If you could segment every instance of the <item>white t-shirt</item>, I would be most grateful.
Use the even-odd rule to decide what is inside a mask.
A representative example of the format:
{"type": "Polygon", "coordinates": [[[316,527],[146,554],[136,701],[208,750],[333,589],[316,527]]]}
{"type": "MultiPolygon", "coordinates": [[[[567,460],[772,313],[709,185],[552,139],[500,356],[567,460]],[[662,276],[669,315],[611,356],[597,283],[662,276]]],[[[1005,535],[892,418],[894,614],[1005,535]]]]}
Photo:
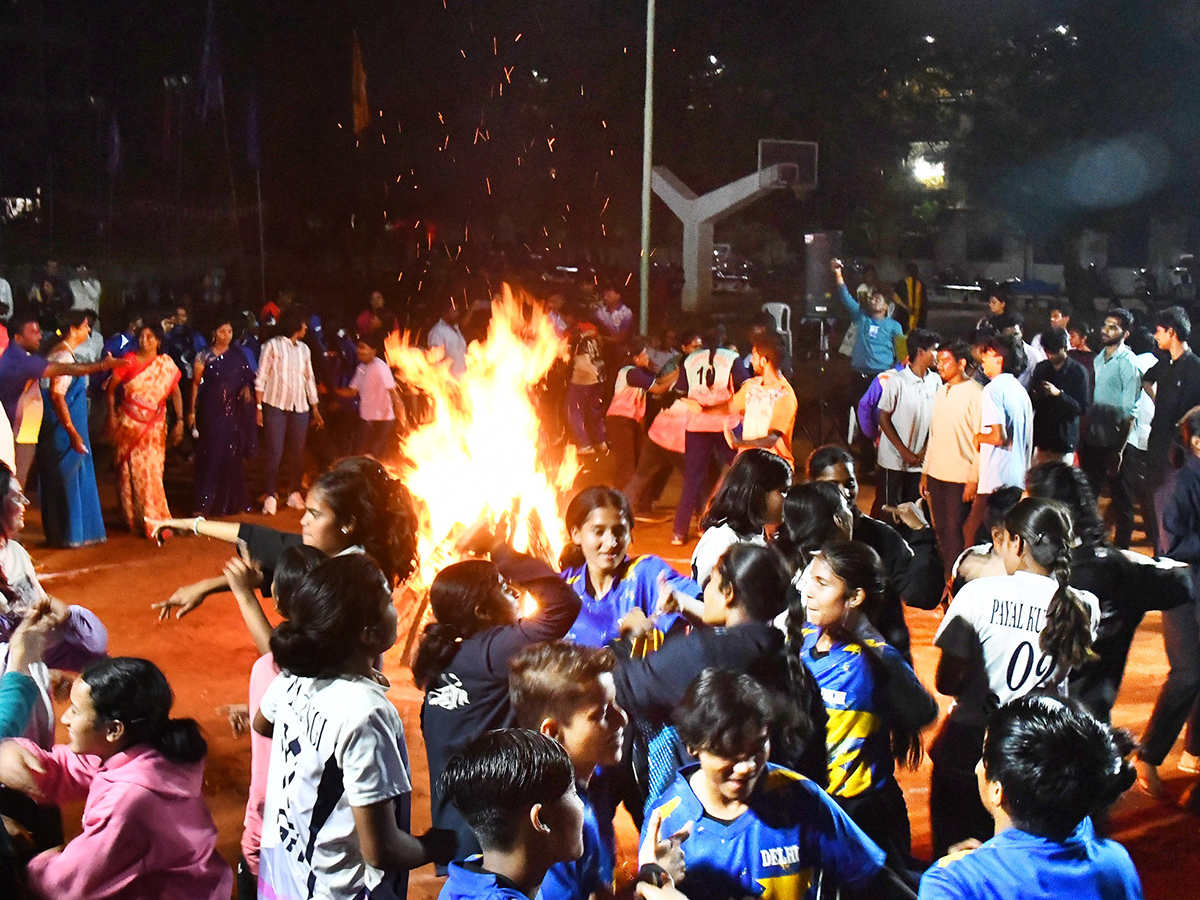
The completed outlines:
{"type": "Polygon", "coordinates": [[[260,880],[279,898],[318,898],[322,900],[354,900],[364,889],[375,889],[384,874],[365,863],[351,810],[392,799],[403,805],[411,791],[408,758],[401,719],[382,686],[364,677],[314,679],[284,673],[268,686],[260,707],[263,716],[274,724],[260,855],[260,880]],[[307,888],[310,877],[316,878],[313,892],[307,888]]]}
{"type": "Polygon", "coordinates": [[[390,421],[396,419],[391,392],[397,388],[393,373],[385,361],[377,357],[371,363],[359,363],[349,386],[358,392],[359,402],[359,418],[365,421],[390,421]]]}
{"type": "MultiPolygon", "coordinates": [[[[1058,585],[1054,578],[1020,570],[1012,575],[984,577],[968,582],[953,599],[934,638],[934,645],[953,655],[970,661],[962,688],[951,708],[950,717],[963,725],[984,726],[991,710],[1047,684],[1056,669],[1053,660],[1039,648],[1039,640],[1046,621],[1046,611],[1058,585]]],[[[1099,605],[1093,593],[1076,590],[1091,613],[1091,634],[1095,637],[1100,617],[1099,605]]],[[[1065,678],[1058,686],[1065,690],[1065,678]]]]}
{"type": "Polygon", "coordinates": [[[1007,485],[1024,488],[1033,453],[1032,436],[1033,411],[1028,393],[1012,374],[1002,373],[988,383],[983,389],[981,419],[981,431],[986,431],[990,425],[1002,425],[1006,443],[999,447],[989,444],[981,444],[978,493],[987,494],[1007,485]]]}
{"type": "Polygon", "coordinates": [[[692,578],[702,587],[706,585],[717,562],[727,549],[737,543],[748,543],[766,546],[765,536],[760,534],[747,538],[741,535],[726,523],[707,528],[700,538],[691,558],[692,578]]]}
{"type": "Polygon", "coordinates": [[[467,343],[458,325],[451,325],[440,319],[430,330],[428,336],[428,344],[429,348],[438,347],[443,348],[445,356],[450,362],[450,373],[456,377],[462,375],[466,370],[466,359],[467,343]]]}
{"type": "MultiPolygon", "coordinates": [[[[1155,409],[1154,402],[1144,389],[1139,389],[1138,397],[1134,409],[1133,422],[1127,442],[1138,450],[1146,451],[1148,445],[1148,441],[1155,409]]],[[[1135,360],[1139,374],[1144,377],[1147,372],[1158,362],[1158,357],[1150,351],[1136,355],[1135,360]]]]}
{"type": "MultiPolygon", "coordinates": [[[[931,369],[923,377],[918,377],[908,365],[886,379],[878,407],[881,412],[888,412],[898,436],[912,452],[919,454],[925,449],[929,435],[934,399],[942,383],[936,372],[931,369]]],[[[905,464],[899,451],[881,428],[878,450],[878,464],[885,469],[904,472],[920,472],[922,465],[910,466],[905,464]]]]}

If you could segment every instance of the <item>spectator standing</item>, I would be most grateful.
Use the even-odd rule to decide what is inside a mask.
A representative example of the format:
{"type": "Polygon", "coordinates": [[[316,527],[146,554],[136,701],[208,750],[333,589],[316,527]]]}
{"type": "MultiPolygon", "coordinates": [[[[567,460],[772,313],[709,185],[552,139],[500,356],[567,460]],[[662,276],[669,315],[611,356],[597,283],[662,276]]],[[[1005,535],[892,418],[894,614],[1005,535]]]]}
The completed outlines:
{"type": "Polygon", "coordinates": [[[927,448],[922,468],[921,491],[928,501],[947,581],[955,562],[969,543],[973,543],[979,523],[971,523],[969,516],[979,483],[979,450],[974,438],[981,428],[983,388],[966,374],[970,358],[970,347],[963,340],[938,348],[937,365],[942,384],[935,396],[931,415],[927,448]]]}
{"type": "Polygon", "coordinates": [[[374,330],[381,328],[387,318],[394,318],[386,308],[386,301],[382,291],[374,290],[370,295],[368,307],[359,314],[355,321],[357,334],[364,335],[374,330]],[[380,324],[373,326],[373,319],[378,319],[380,324]]]}
{"type": "Polygon", "coordinates": [[[892,366],[896,361],[895,339],[904,333],[900,323],[887,317],[887,297],[880,291],[871,292],[865,311],[853,298],[845,284],[841,260],[833,260],[832,265],[838,287],[838,296],[850,315],[852,322],[857,328],[857,334],[851,358],[851,364],[855,377],[852,389],[854,403],[859,399],[876,375],[892,366]]]}
{"type": "Polygon", "coordinates": [[[334,391],[341,396],[358,396],[358,430],[354,455],[371,455],[381,460],[390,449],[390,439],[396,434],[396,422],[404,413],[394,375],[383,357],[384,353],[383,334],[377,331],[359,337],[356,346],[358,364],[349,386],[334,391]]]}
{"type": "Polygon", "coordinates": [[[16,474],[20,483],[25,484],[32,466],[42,419],[43,405],[39,379],[63,375],[78,376],[107,370],[125,364],[111,357],[94,363],[51,362],[39,356],[42,342],[41,328],[36,313],[29,312],[12,318],[12,341],[0,357],[0,402],[11,424],[15,439],[16,474]]]}
{"type": "MultiPolygon", "coordinates": [[[[1155,405],[1155,411],[1147,444],[1146,489],[1153,495],[1163,483],[1171,469],[1169,454],[1178,434],[1178,424],[1188,410],[1200,404],[1200,360],[1189,348],[1191,325],[1189,317],[1181,307],[1175,306],[1162,310],[1157,317],[1154,337],[1160,351],[1168,355],[1147,372],[1143,382],[1155,405]]],[[[1158,529],[1161,512],[1156,497],[1154,514],[1146,524],[1154,533],[1148,535],[1156,552],[1160,549],[1158,529]]]]}
{"type": "Polygon", "coordinates": [[[85,264],[81,264],[76,267],[76,277],[68,283],[72,296],[72,309],[89,311],[98,316],[102,289],[99,281],[92,270],[85,264]]]}
{"type": "Polygon", "coordinates": [[[602,306],[594,312],[593,318],[598,328],[605,359],[610,367],[609,371],[616,371],[625,361],[629,348],[629,343],[634,333],[634,315],[631,309],[623,303],[620,288],[614,283],[609,283],[602,293],[602,306]]]}
{"type": "Polygon", "coordinates": [[[1107,312],[1100,333],[1102,351],[1094,357],[1093,366],[1094,380],[1093,401],[1081,439],[1079,458],[1080,466],[1087,475],[1098,499],[1106,486],[1111,488],[1115,499],[1118,492],[1117,481],[1122,454],[1133,423],[1135,407],[1142,390],[1140,373],[1135,356],[1126,343],[1133,321],[1132,314],[1122,308],[1107,312]]]}
{"type": "Polygon", "coordinates": [[[1021,339],[1011,335],[1001,335],[990,340],[983,353],[982,366],[985,375],[990,379],[982,394],[981,427],[975,442],[980,451],[980,476],[977,494],[973,503],[971,518],[981,522],[988,494],[1004,486],[1024,487],[1027,473],[1032,461],[1032,405],[1028,394],[1017,379],[1027,366],[1021,339]]]}
{"type": "Polygon", "coordinates": [[[725,427],[726,438],[731,447],[740,452],[746,449],[756,447],[767,450],[783,458],[794,470],[793,435],[798,406],[794,390],[778,368],[783,352],[776,334],[765,330],[757,331],[753,339],[751,361],[754,376],[745,381],[730,401],[730,413],[742,416],[741,436],[736,435],[728,422],[725,427]]]}
{"type": "Polygon", "coordinates": [[[566,398],[569,435],[581,455],[608,452],[603,402],[603,383],[605,379],[605,366],[599,336],[595,325],[589,322],[578,322],[575,329],[576,336],[572,348],[571,368],[566,398]]]}
{"type": "Polygon", "coordinates": [[[310,351],[303,338],[307,330],[306,316],[303,310],[291,303],[280,318],[280,333],[263,346],[256,382],[258,423],[264,430],[265,453],[264,464],[264,486],[266,495],[262,509],[263,515],[275,515],[277,508],[277,494],[281,464],[287,465],[284,487],[292,487],[286,503],[293,508],[304,509],[304,499],[300,492],[304,461],[304,451],[310,418],[317,428],[323,427],[310,351]]]}
{"type": "Polygon", "coordinates": [[[633,476],[645,441],[644,424],[649,393],[660,394],[670,389],[677,377],[672,373],[659,381],[652,370],[645,339],[639,337],[634,340],[630,349],[633,355],[632,364],[621,368],[617,374],[613,397],[606,414],[605,433],[614,461],[613,483],[625,486],[633,476]]]}
{"type": "Polygon", "coordinates": [[[1062,460],[1069,463],[1073,462],[1080,435],[1080,418],[1088,407],[1088,378],[1083,366],[1068,356],[1068,336],[1064,329],[1051,327],[1040,335],[1042,348],[1048,357],[1034,367],[1030,389],[1031,400],[1034,412],[1033,439],[1037,462],[1062,460]]]}
{"type": "Polygon", "coordinates": [[[1116,521],[1114,544],[1118,549],[1130,549],[1135,516],[1135,502],[1140,507],[1145,533],[1151,535],[1151,527],[1148,523],[1153,517],[1153,498],[1147,495],[1145,488],[1147,447],[1155,406],[1151,397],[1140,385],[1141,380],[1158,362],[1158,357],[1150,350],[1154,343],[1144,328],[1130,334],[1129,348],[1134,351],[1139,373],[1139,390],[1133,421],[1120,464],[1119,477],[1114,487],[1113,499],[1116,521]]]}
{"type": "Polygon", "coordinates": [[[898,506],[902,503],[916,500],[920,495],[920,477],[927,449],[934,399],[942,383],[935,369],[938,334],[917,327],[908,334],[908,365],[888,378],[884,385],[879,404],[880,435],[877,462],[881,470],[880,492],[882,499],[880,506],[898,506]]]}
{"type": "Polygon", "coordinates": [[[463,311],[455,305],[453,298],[446,300],[440,319],[429,331],[427,342],[429,348],[442,347],[446,359],[449,361],[451,375],[457,378],[465,373],[467,344],[460,327],[463,317],[463,311]]]}
{"type": "Polygon", "coordinates": [[[908,330],[924,328],[927,320],[926,294],[925,285],[920,276],[918,266],[914,263],[907,263],[906,268],[906,276],[897,287],[896,294],[902,305],[909,310],[908,323],[908,330]]]}

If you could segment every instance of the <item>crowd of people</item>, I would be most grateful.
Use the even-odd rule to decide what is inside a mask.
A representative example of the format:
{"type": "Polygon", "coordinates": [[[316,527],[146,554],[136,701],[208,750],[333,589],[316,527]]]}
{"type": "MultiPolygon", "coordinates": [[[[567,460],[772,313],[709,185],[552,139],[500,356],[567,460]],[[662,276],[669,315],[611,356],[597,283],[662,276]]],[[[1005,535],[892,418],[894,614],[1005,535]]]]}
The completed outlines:
{"type": "MultiPolygon", "coordinates": [[[[1105,834],[1109,807],[1133,784],[1161,793],[1158,769],[1187,723],[1183,769],[1200,771],[1200,629],[1191,566],[1200,564],[1200,364],[1188,348],[1190,319],[1175,307],[1150,320],[1161,358],[1142,359],[1132,313],[1106,310],[1097,354],[1070,336],[1072,309],[1060,302],[1033,344],[1001,292],[969,339],[947,340],[923,327],[928,311],[916,272],[907,279],[904,323],[889,316],[887,293],[873,285],[856,300],[835,263],[839,291],[856,327],[849,345],[861,446],[824,445],[796,458],[797,398],[777,330],[759,323],[739,348],[717,333],[680,330],[651,343],[637,337],[618,285],[604,285],[592,312],[553,296],[546,305],[571,354],[538,390],[548,444],[569,439],[585,459],[607,453],[618,482],[575,491],[563,513],[564,552],[556,564],[513,550],[503,522],[471,523],[457,539],[461,559],[436,573],[411,672],[420,691],[432,829],[414,835],[409,747],[380,662],[397,641],[397,590],[417,571],[417,514],[410,491],[382,465],[408,413],[382,349],[393,322],[381,295],[364,309],[351,353],[286,291],[260,313],[271,329],[259,335],[218,316],[210,343],[191,330],[186,306],[168,318],[134,316],[107,356],[81,362],[77,350],[92,337],[89,316],[66,314],[50,356],[42,359],[39,319],[16,314],[0,365],[0,396],[14,431],[12,458],[0,454],[0,616],[6,661],[0,697],[0,807],[20,836],[0,835],[0,890],[42,898],[229,898],[236,877],[216,854],[217,832],[201,791],[206,744],[195,721],[171,718],[172,690],[153,662],[107,655],[107,631],[94,613],[48,596],[19,540],[34,460],[48,541],[73,546],[104,539],[88,433],[87,374],[102,377],[122,508],[130,529],[153,538],[183,531],[238,547],[223,569],[156,604],[160,617],[193,615],[212,593],[231,592],[260,657],[247,674],[251,772],[236,883],[241,898],[402,898],[410,870],[433,862],[446,877],[442,897],[724,899],[752,896],[924,898],[1141,898],[1140,880],[1126,850],[1105,834]],[[1135,632],[1147,610],[1161,610],[1170,672],[1140,742],[1109,724],[1135,632]],[[649,516],[674,468],[683,469],[671,543],[692,546],[690,573],[630,550],[635,524],[649,516]],[[195,436],[195,515],[171,516],[161,484],[165,454],[188,430],[195,436]],[[919,767],[928,746],[933,859],[917,858],[897,769],[919,767]],[[278,499],[303,511],[300,534],[220,518],[251,507],[242,462],[257,449],[262,457],[263,514],[276,514],[278,499]],[[340,404],[361,419],[352,443],[305,482],[307,439],[340,404]],[[915,674],[906,612],[940,617],[934,685],[915,674]],[[622,804],[641,832],[635,880],[619,884],[614,817],[622,804]],[[69,743],[55,745],[52,669],[76,673],[65,714],[69,743]],[[34,454],[20,451],[34,386],[46,400],[34,454]],[[63,847],[60,804],[83,799],[82,832],[63,847]],[[859,507],[859,469],[876,466],[876,507],[859,507]],[[1155,556],[1128,552],[1139,507],[1155,556]],[[1097,501],[1112,491],[1113,537],[1097,501]],[[268,597],[283,621],[273,628],[262,606],[268,597]],[[941,723],[935,692],[954,700],[941,723]]],[[[448,302],[427,340],[452,374],[467,372],[468,320],[482,311],[448,302]]]]}

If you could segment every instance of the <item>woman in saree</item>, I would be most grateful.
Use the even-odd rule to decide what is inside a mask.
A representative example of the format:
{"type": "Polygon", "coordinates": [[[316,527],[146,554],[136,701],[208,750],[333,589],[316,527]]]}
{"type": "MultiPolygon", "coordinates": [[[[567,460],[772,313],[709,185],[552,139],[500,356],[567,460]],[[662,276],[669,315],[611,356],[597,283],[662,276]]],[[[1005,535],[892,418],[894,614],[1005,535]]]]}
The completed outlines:
{"type": "MultiPolygon", "coordinates": [[[[87,378],[61,375],[42,379],[41,388],[46,411],[39,434],[37,458],[40,477],[40,495],[46,543],[54,547],[78,547],[106,541],[106,535],[94,468],[88,425],[87,378]]],[[[75,363],[75,349],[90,338],[91,328],[86,310],[69,310],[61,317],[65,336],[47,357],[50,363],[75,363]]]]}
{"type": "Polygon", "coordinates": [[[245,512],[250,508],[245,484],[243,460],[254,452],[257,432],[255,423],[254,372],[244,354],[232,343],[234,333],[231,318],[225,317],[217,320],[211,347],[196,356],[192,386],[192,411],[187,418],[189,427],[198,431],[195,459],[195,513],[207,516],[224,516],[245,512]]]}
{"type": "Polygon", "coordinates": [[[138,350],[125,355],[131,362],[125,369],[116,370],[107,387],[108,409],[114,443],[122,509],[131,531],[143,530],[149,538],[152,530],[145,520],[170,518],[170,513],[163,484],[163,473],[167,434],[166,419],[166,401],[170,397],[177,417],[171,437],[173,446],[181,442],[184,424],[181,395],[178,384],[182,374],[170,357],[162,354],[164,339],[161,327],[156,323],[146,323],[138,334],[138,350]]]}

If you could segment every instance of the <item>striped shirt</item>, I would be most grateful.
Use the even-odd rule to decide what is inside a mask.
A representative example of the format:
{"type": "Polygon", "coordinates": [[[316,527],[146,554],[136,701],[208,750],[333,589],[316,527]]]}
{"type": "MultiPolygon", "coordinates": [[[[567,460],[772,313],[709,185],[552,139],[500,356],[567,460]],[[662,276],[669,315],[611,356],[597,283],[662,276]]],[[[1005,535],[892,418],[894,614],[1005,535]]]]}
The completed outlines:
{"type": "Polygon", "coordinates": [[[263,346],[255,386],[264,404],[289,412],[304,412],[318,404],[317,387],[312,367],[310,349],[302,342],[293,342],[289,337],[277,336],[263,346]]]}

